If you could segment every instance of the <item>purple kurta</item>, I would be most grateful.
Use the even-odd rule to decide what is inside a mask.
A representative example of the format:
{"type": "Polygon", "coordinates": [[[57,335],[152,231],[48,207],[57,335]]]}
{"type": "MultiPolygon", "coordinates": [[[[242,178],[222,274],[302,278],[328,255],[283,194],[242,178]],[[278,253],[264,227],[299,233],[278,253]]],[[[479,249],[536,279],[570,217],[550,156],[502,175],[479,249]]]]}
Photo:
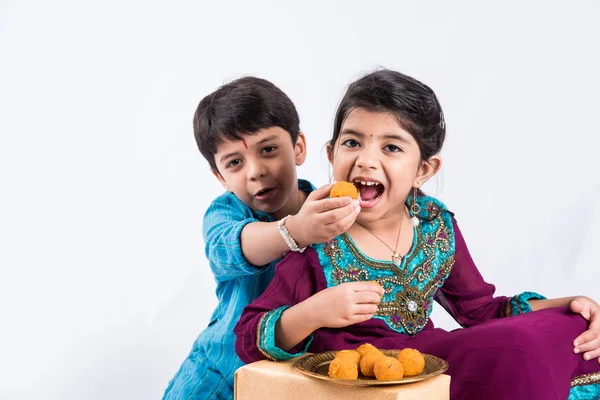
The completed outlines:
{"type": "MultiPolygon", "coordinates": [[[[431,319],[413,336],[393,330],[384,320],[376,318],[340,329],[321,328],[288,353],[279,351],[287,355],[356,348],[360,344],[368,342],[381,349],[399,349],[410,347],[446,360],[449,364],[448,372],[451,376],[451,398],[456,399],[485,399],[489,400],[524,399],[566,399],[569,395],[572,379],[590,373],[591,383],[600,382],[600,365],[595,361],[584,361],[581,355],[574,355],[572,343],[575,337],[587,329],[588,321],[564,308],[553,308],[513,316],[513,298],[494,297],[495,287],[485,282],[475,266],[456,223],[453,219],[455,254],[454,264],[443,284],[435,293],[435,298],[464,328],[449,332],[434,326],[431,319]]],[[[262,296],[246,307],[236,327],[236,350],[240,358],[247,363],[267,358],[279,358],[266,352],[259,342],[267,339],[274,348],[274,321],[268,334],[264,328],[264,316],[283,307],[295,305],[327,287],[327,280],[316,249],[310,248],[303,253],[290,253],[277,265],[275,278],[262,296]]]]}

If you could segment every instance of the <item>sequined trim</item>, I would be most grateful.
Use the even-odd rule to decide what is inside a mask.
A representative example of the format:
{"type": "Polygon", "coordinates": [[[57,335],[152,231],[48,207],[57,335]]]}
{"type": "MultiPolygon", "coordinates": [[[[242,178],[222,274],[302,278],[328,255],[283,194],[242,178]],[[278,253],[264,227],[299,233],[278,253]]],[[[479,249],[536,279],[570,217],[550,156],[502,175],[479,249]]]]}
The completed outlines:
{"type": "Polygon", "coordinates": [[[511,303],[511,299],[509,298],[506,303],[504,310],[504,316],[506,317],[513,316],[513,309],[511,303]]]}
{"type": "Polygon", "coordinates": [[[442,208],[433,198],[419,198],[422,208],[419,218],[423,221],[415,230],[415,238],[411,251],[399,265],[386,261],[373,260],[362,253],[348,235],[344,234],[329,242],[315,247],[319,252],[329,286],[351,281],[363,281],[376,280],[384,289],[384,298],[375,317],[383,319],[393,330],[415,336],[427,323],[433,306],[433,296],[446,279],[454,264],[454,238],[450,213],[442,213],[442,208]],[[346,248],[353,258],[343,253],[346,248]]]}
{"type": "Polygon", "coordinates": [[[596,384],[600,383],[600,372],[594,372],[596,373],[592,373],[575,377],[571,382],[571,387],[581,386],[585,385],[596,384]]]}
{"type": "Polygon", "coordinates": [[[537,293],[533,292],[524,292],[509,298],[504,308],[504,316],[507,317],[513,316],[526,313],[533,311],[529,302],[531,300],[547,300],[547,298],[537,293]]]}
{"type": "Polygon", "coordinates": [[[274,315],[271,311],[263,314],[259,321],[257,329],[257,338],[258,348],[261,353],[268,359],[274,361],[278,361],[266,351],[267,329],[268,319],[265,323],[265,319],[268,313],[270,318],[274,315]]]}
{"type": "Polygon", "coordinates": [[[517,315],[525,313],[525,312],[521,307],[521,306],[520,302],[516,300],[516,296],[513,296],[508,298],[504,309],[505,315],[505,317],[508,317],[517,315]]]}
{"type": "Polygon", "coordinates": [[[398,292],[394,301],[380,304],[379,309],[376,315],[388,317],[394,325],[402,327],[409,335],[414,335],[424,327],[428,321],[433,303],[433,296],[451,270],[455,261],[454,256],[451,256],[445,263],[441,265],[435,278],[430,280],[422,291],[409,286],[403,291],[398,292]]]}

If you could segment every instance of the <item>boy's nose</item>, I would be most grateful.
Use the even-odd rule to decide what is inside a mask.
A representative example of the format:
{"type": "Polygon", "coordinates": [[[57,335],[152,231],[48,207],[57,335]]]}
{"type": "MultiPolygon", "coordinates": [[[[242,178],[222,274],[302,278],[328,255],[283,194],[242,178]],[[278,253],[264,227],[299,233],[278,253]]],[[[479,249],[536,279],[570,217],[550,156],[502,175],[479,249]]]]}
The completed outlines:
{"type": "Polygon", "coordinates": [[[261,163],[251,163],[248,167],[248,176],[249,180],[256,180],[260,178],[265,176],[267,174],[267,170],[265,166],[261,163]]]}

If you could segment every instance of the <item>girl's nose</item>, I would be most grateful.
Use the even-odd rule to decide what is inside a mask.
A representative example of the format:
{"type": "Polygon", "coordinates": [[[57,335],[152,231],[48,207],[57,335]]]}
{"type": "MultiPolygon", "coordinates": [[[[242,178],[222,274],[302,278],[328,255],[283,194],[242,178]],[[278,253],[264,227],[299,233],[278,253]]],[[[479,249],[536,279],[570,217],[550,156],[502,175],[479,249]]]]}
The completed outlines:
{"type": "Polygon", "coordinates": [[[357,167],[365,169],[376,169],[379,164],[379,160],[375,150],[369,147],[362,149],[357,159],[356,164],[357,167]]]}

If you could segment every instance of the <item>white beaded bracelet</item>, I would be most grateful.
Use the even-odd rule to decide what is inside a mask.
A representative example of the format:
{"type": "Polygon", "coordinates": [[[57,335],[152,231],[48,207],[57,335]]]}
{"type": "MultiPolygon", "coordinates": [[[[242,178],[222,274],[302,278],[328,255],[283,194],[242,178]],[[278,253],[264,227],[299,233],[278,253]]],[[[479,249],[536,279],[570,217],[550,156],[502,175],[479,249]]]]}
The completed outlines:
{"type": "Polygon", "coordinates": [[[291,216],[289,215],[281,219],[278,223],[277,228],[280,234],[290,249],[291,251],[303,253],[306,247],[302,248],[299,247],[285,226],[285,221],[291,216]]]}

